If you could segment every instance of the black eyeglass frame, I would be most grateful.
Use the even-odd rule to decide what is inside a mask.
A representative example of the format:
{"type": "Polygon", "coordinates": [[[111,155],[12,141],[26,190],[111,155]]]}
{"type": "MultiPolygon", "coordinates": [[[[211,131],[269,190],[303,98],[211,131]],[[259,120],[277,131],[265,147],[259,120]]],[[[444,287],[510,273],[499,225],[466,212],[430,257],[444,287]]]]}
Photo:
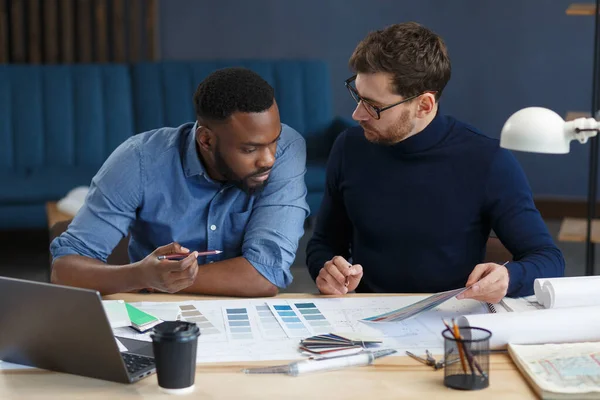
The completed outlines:
{"type": "Polygon", "coordinates": [[[362,102],[370,107],[375,111],[377,115],[372,115],[367,107],[365,108],[373,118],[379,120],[382,112],[409,101],[414,99],[426,93],[436,93],[436,91],[425,91],[416,95],[407,98],[393,104],[382,107],[378,107],[372,104],[367,100],[363,99],[355,88],[350,84],[356,80],[357,75],[354,75],[347,79],[346,79],[344,83],[346,87],[355,101],[359,104],[362,102]]]}

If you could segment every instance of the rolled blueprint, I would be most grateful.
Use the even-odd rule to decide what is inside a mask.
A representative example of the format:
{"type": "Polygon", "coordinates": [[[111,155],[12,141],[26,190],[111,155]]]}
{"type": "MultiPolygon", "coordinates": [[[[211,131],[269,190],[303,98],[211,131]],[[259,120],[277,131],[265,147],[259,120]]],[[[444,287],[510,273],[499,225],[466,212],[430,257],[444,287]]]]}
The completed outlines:
{"type": "Polygon", "coordinates": [[[576,277],[560,278],[538,279],[534,280],[534,291],[537,301],[546,308],[553,308],[574,307],[600,305],[600,276],[592,276],[588,277],[576,277]]]}
{"type": "Polygon", "coordinates": [[[469,315],[459,317],[459,326],[468,326],[489,329],[492,333],[490,340],[490,349],[504,349],[508,343],[519,344],[564,343],[592,341],[600,341],[600,306],[585,307],[548,309],[532,311],[469,315]]]}

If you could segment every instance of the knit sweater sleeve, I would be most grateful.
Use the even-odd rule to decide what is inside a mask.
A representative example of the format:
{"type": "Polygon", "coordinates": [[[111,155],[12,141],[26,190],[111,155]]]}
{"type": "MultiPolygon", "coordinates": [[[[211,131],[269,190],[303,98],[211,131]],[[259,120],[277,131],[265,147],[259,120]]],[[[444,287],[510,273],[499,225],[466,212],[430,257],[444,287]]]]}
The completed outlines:
{"type": "Polygon", "coordinates": [[[311,276],[315,280],[324,264],[337,255],[349,259],[352,233],[352,227],[346,211],[340,183],[343,177],[344,151],[347,131],[338,136],[333,146],[327,163],[326,184],[323,200],[317,217],[317,221],[314,233],[307,246],[307,265],[311,276]]]}
{"type": "Polygon", "coordinates": [[[520,296],[525,296],[533,294],[533,286],[535,278],[543,278],[563,276],[565,265],[563,255],[554,243],[543,220],[534,203],[532,193],[524,173],[514,156],[508,150],[499,149],[495,154],[491,164],[486,186],[485,209],[493,230],[501,241],[513,255],[514,260],[507,265],[510,279],[507,295],[515,297],[520,296]]]}

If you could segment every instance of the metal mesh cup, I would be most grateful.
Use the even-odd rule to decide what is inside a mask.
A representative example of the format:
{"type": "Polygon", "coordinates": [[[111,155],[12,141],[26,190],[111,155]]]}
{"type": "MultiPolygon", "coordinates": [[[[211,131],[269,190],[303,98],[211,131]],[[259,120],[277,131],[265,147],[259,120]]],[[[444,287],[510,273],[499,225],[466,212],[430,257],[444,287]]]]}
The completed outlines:
{"type": "Polygon", "coordinates": [[[451,331],[447,329],[442,332],[444,339],[444,359],[445,363],[444,374],[444,385],[451,388],[463,390],[476,390],[483,389],[489,386],[489,341],[492,334],[489,330],[475,327],[461,327],[459,330],[462,340],[457,340],[451,331]]]}

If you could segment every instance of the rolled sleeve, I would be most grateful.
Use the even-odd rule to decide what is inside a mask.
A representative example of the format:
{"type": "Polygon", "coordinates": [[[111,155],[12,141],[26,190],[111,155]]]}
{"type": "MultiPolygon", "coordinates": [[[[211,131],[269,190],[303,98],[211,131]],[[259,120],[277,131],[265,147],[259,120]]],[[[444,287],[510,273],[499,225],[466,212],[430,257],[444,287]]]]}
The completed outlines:
{"type": "Polygon", "coordinates": [[[142,199],[142,158],[133,140],[129,139],[116,149],[107,160],[93,179],[84,204],[71,223],[66,231],[52,241],[50,248],[53,260],[66,255],[80,255],[106,262],[107,258],[120,240],[127,235],[131,223],[135,218],[135,212],[142,199]]]}
{"type": "Polygon", "coordinates": [[[304,233],[304,221],[310,212],[305,198],[307,193],[304,177],[306,170],[306,147],[304,139],[289,127],[283,127],[290,130],[293,138],[289,144],[284,147],[273,168],[267,184],[255,202],[246,230],[242,247],[242,254],[256,269],[260,273],[273,284],[278,287],[283,288],[289,285],[293,279],[290,268],[295,258],[299,240],[304,233]]]}

